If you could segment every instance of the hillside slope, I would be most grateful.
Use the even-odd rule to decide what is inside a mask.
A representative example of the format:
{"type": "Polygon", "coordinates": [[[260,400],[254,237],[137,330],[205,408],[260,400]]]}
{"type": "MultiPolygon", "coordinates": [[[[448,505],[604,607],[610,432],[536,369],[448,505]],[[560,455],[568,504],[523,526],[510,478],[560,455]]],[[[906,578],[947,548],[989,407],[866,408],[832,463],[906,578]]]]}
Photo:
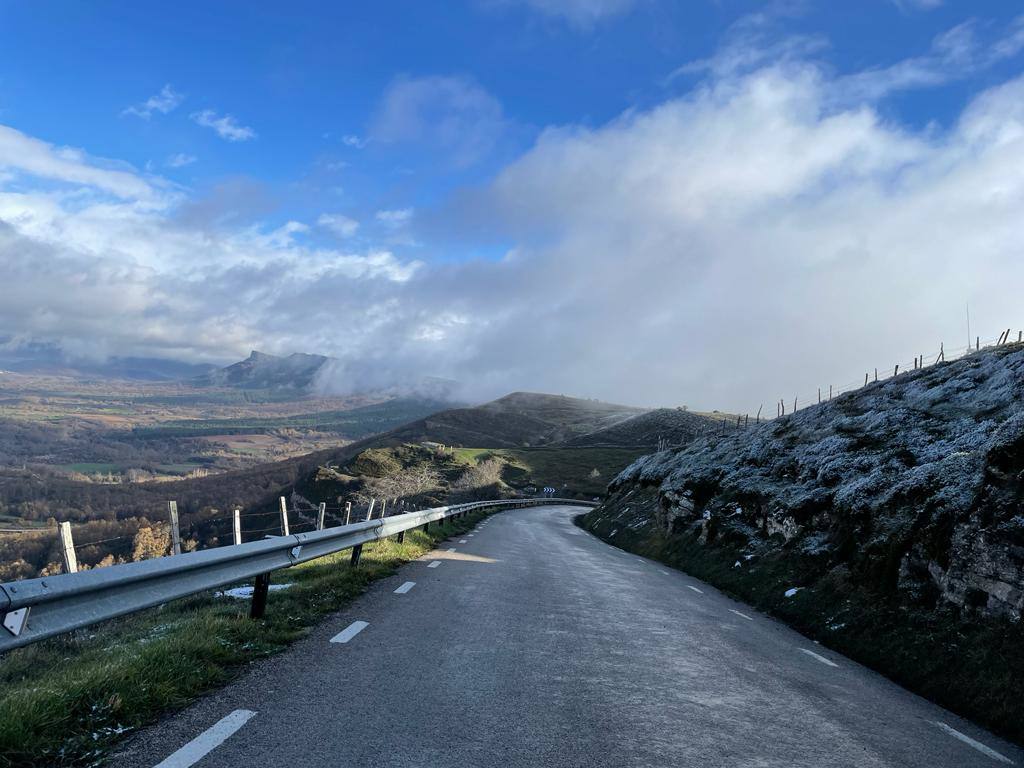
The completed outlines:
{"type": "Polygon", "coordinates": [[[1023,738],[1024,665],[1013,648],[1024,639],[1021,619],[1024,598],[1024,346],[1012,345],[983,351],[957,361],[903,374],[761,426],[697,440],[687,448],[643,456],[611,482],[609,501],[586,518],[586,526],[616,544],[660,557],[734,592],[923,693],[1018,738],[1023,738]]]}
{"type": "Polygon", "coordinates": [[[568,447],[609,446],[626,447],[647,447],[654,449],[662,439],[670,446],[682,447],[701,435],[711,434],[721,431],[722,420],[680,409],[660,408],[634,416],[607,427],[570,438],[562,443],[568,447]]]}
{"type": "Polygon", "coordinates": [[[428,441],[472,447],[530,447],[550,444],[608,427],[642,413],[644,409],[558,395],[517,392],[477,407],[450,409],[411,423],[387,435],[399,441],[412,442],[428,441]]]}

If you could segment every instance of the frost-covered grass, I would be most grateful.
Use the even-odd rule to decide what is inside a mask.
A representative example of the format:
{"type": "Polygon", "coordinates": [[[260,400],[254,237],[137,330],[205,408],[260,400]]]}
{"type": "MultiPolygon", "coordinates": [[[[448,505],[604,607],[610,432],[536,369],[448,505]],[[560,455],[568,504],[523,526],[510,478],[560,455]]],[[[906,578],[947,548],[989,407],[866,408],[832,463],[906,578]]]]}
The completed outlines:
{"type": "Polygon", "coordinates": [[[440,539],[468,530],[483,514],[425,532],[418,530],[407,533],[403,545],[389,539],[364,546],[360,567],[349,568],[349,550],[273,574],[278,583],[290,582],[289,588],[270,592],[265,619],[250,621],[247,601],[218,598],[212,593],[193,597],[87,630],[13,651],[0,658],[0,766],[7,768],[26,766],[77,766],[100,765],[107,750],[121,736],[153,722],[160,715],[178,709],[203,692],[228,682],[254,661],[284,650],[319,620],[363,592],[371,581],[392,574],[397,566],[425,553],[440,539]]]}

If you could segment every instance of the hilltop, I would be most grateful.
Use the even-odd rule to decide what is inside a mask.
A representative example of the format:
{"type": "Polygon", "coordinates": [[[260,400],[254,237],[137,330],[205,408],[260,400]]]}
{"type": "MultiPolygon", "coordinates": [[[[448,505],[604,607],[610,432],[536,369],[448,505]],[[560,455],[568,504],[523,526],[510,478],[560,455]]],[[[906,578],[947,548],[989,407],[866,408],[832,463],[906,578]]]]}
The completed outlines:
{"type": "Polygon", "coordinates": [[[694,413],[681,409],[660,408],[633,416],[606,427],[564,440],[566,447],[606,446],[654,448],[662,440],[669,446],[682,447],[698,437],[721,431],[723,418],[694,413]]]}
{"type": "Polygon", "coordinates": [[[686,447],[643,456],[613,479],[605,505],[585,517],[585,526],[619,546],[664,559],[789,620],[806,633],[890,675],[903,684],[1020,738],[1017,706],[1024,693],[1024,665],[1016,661],[1024,611],[1024,346],[1015,344],[981,350],[962,359],[904,373],[759,426],[699,438],[686,447]]]}
{"type": "Polygon", "coordinates": [[[607,428],[642,413],[645,409],[559,395],[516,392],[483,405],[445,410],[401,427],[388,435],[396,440],[415,442],[427,441],[470,447],[533,447],[558,443],[580,435],[607,428]]]}

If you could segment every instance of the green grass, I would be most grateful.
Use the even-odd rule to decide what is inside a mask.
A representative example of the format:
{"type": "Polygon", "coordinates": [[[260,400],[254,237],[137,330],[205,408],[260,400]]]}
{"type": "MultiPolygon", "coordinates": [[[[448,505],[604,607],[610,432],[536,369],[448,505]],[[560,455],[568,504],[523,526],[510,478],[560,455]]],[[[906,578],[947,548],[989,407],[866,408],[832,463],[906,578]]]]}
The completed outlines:
{"type": "Polygon", "coordinates": [[[122,465],[115,463],[102,463],[84,462],[72,464],[60,466],[64,470],[83,474],[108,473],[118,473],[122,470],[122,465]]]}
{"type": "Polygon", "coordinates": [[[349,566],[350,550],[274,573],[272,583],[292,583],[291,588],[270,592],[265,619],[254,621],[248,618],[249,602],[205,594],[10,652],[0,659],[0,766],[8,768],[100,765],[108,749],[120,738],[183,706],[204,692],[227,683],[255,661],[282,651],[307,633],[312,626],[362,593],[370,582],[393,573],[398,566],[429,551],[437,541],[470,528],[484,512],[427,532],[418,529],[407,533],[403,545],[388,539],[364,546],[361,565],[354,570],[349,566]]]}

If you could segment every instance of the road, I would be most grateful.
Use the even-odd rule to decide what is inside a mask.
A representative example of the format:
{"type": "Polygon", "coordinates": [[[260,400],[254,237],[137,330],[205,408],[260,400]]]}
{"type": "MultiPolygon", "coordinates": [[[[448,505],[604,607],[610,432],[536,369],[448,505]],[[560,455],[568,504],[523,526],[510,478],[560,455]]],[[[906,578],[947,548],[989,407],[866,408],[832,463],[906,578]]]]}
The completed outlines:
{"type": "Polygon", "coordinates": [[[294,768],[461,766],[584,766],[588,768],[658,766],[830,766],[927,766],[931,768],[1024,764],[1024,752],[684,574],[618,550],[573,526],[578,509],[550,506],[503,512],[380,583],[285,653],[257,665],[242,678],[129,741],[111,764],[131,768],[274,766],[294,768]]]}

